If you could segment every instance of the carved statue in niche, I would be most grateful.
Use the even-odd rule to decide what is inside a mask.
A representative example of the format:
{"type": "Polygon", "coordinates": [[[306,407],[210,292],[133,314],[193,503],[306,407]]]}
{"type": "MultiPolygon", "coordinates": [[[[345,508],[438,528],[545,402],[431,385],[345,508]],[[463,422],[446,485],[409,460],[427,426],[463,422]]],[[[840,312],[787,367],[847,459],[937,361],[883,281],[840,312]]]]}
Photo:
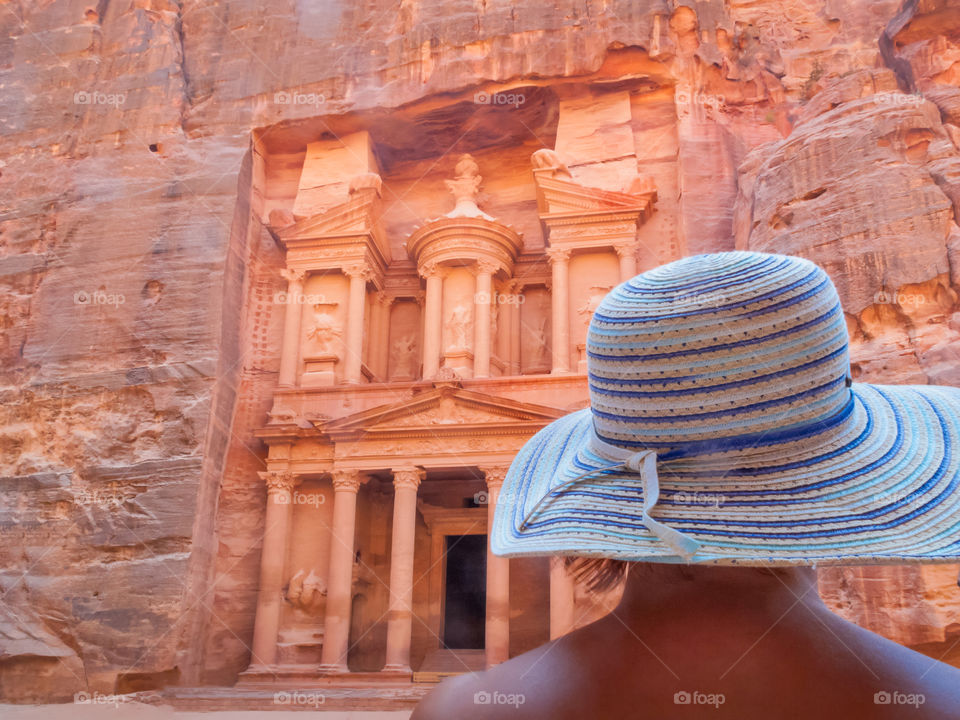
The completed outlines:
{"type": "Polygon", "coordinates": [[[399,378],[412,378],[414,374],[413,366],[416,354],[416,340],[411,333],[394,341],[392,348],[394,363],[394,377],[399,378]]]}
{"type": "Polygon", "coordinates": [[[312,320],[307,333],[307,337],[314,341],[317,353],[324,355],[336,355],[337,343],[342,334],[342,330],[333,314],[333,309],[337,306],[336,302],[315,304],[312,320]]]}
{"type": "Polygon", "coordinates": [[[472,323],[472,319],[470,315],[470,310],[465,304],[461,304],[454,307],[447,322],[447,326],[452,336],[452,341],[448,348],[451,350],[468,348],[468,333],[472,323]]]}
{"type": "Polygon", "coordinates": [[[323,580],[311,569],[308,574],[301,568],[290,580],[286,593],[286,598],[291,604],[309,615],[317,615],[324,608],[327,590],[323,580]]]}

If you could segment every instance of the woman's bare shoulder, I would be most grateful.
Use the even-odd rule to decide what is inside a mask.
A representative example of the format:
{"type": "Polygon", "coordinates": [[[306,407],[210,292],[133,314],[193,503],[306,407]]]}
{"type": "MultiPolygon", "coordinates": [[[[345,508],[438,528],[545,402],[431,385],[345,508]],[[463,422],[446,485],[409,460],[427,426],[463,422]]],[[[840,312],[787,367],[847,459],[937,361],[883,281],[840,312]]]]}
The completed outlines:
{"type": "Polygon", "coordinates": [[[517,720],[529,717],[543,717],[541,708],[536,707],[539,695],[536,681],[532,681],[534,668],[539,667],[553,644],[549,643],[484,672],[470,673],[450,678],[442,682],[422,700],[413,713],[410,720],[448,720],[454,718],[469,720],[476,718],[491,720],[502,716],[517,720]]]}

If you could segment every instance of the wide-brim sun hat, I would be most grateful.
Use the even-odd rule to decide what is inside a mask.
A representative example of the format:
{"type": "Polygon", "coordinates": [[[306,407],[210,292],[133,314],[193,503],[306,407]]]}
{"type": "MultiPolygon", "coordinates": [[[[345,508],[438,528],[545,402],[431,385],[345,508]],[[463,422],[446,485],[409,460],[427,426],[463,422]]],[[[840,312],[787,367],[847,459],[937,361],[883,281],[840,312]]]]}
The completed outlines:
{"type": "Polygon", "coordinates": [[[759,565],[960,562],[960,389],[936,386],[883,386],[851,382],[846,323],[835,287],[822,269],[802,258],[747,252],[727,252],[690,257],[650,270],[614,288],[596,309],[588,330],[587,353],[590,406],[551,423],[527,442],[512,463],[498,497],[491,537],[492,552],[508,557],[558,555],[612,558],[633,561],[759,565]]]}

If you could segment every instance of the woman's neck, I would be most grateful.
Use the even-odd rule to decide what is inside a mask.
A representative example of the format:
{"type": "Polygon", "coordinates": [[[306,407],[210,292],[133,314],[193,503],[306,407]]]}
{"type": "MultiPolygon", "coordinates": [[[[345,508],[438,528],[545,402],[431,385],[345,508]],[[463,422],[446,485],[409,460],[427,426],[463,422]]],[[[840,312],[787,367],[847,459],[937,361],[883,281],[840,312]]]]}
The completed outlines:
{"type": "Polygon", "coordinates": [[[665,614],[675,618],[706,613],[714,617],[742,615],[757,618],[773,613],[782,613],[788,608],[801,603],[812,609],[824,609],[817,590],[815,569],[811,568],[771,568],[727,567],[703,565],[670,565],[638,564],[631,567],[621,601],[617,608],[617,615],[626,622],[630,617],[644,623],[665,614]]]}

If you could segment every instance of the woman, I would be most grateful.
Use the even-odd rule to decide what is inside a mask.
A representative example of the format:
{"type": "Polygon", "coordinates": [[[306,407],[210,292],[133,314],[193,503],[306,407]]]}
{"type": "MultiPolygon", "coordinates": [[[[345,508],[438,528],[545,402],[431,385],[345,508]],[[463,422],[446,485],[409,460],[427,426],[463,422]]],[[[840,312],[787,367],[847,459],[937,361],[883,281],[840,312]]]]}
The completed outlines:
{"type": "Polygon", "coordinates": [[[488,671],[447,680],[420,704],[412,718],[764,718],[960,718],[960,672],[872,634],[828,612],[817,596],[813,565],[960,562],[960,390],[932,386],[896,387],[851,383],[846,326],[836,290],[822,269],[800,258],[739,252],[691,257],[647,272],[612,290],[594,314],[587,340],[591,407],[560,419],[533,437],[516,457],[503,486],[490,541],[494,553],[507,556],[563,555],[579,578],[596,587],[611,586],[627,575],[623,600],[611,615],[488,671]]]}

